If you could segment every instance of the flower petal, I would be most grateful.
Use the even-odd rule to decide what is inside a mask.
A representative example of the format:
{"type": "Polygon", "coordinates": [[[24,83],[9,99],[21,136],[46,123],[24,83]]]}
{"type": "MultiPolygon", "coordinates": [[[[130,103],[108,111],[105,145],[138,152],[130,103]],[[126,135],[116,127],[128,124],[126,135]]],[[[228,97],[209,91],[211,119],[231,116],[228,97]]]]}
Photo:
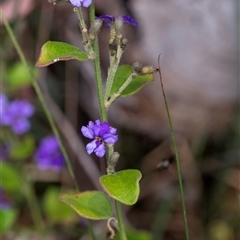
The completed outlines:
{"type": "Polygon", "coordinates": [[[99,132],[97,136],[100,137],[101,137],[105,134],[109,132],[110,128],[109,123],[108,122],[104,122],[101,126],[99,130],[99,132]]]}
{"type": "Polygon", "coordinates": [[[85,7],[89,7],[91,5],[92,1],[93,0],[83,0],[83,6],[85,7]]]}
{"type": "Polygon", "coordinates": [[[118,136],[117,135],[113,135],[109,133],[109,134],[104,135],[103,140],[105,143],[112,144],[116,143],[118,140],[118,136]]]}
{"type": "Polygon", "coordinates": [[[70,0],[70,2],[73,6],[77,7],[81,7],[81,4],[82,0],[81,1],[79,0],[70,0]]]}
{"type": "Polygon", "coordinates": [[[82,134],[86,137],[90,139],[93,139],[94,137],[94,133],[90,127],[85,127],[84,125],[81,129],[82,134]]]}
{"type": "Polygon", "coordinates": [[[105,155],[106,151],[106,146],[105,148],[104,144],[100,144],[94,151],[97,156],[99,157],[103,157],[105,155]]]}
{"type": "Polygon", "coordinates": [[[134,26],[138,26],[138,24],[135,19],[130,16],[122,16],[122,18],[125,24],[126,23],[127,23],[134,26]]]}
{"type": "Polygon", "coordinates": [[[86,145],[86,149],[88,154],[90,155],[96,148],[97,147],[96,140],[94,140],[92,141],[86,145]]]}

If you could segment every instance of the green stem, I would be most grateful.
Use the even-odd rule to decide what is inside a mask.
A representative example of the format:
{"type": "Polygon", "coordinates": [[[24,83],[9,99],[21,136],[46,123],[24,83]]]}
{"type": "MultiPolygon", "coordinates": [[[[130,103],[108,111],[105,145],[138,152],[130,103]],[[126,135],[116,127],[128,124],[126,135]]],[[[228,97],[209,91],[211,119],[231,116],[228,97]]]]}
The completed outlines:
{"type": "Polygon", "coordinates": [[[78,16],[79,21],[79,25],[82,32],[83,29],[86,29],[86,26],[82,12],[82,8],[81,7],[77,8],[76,6],[76,12],[78,16]]]}
{"type": "Polygon", "coordinates": [[[127,240],[126,232],[123,220],[121,208],[121,204],[116,200],[114,200],[116,212],[118,220],[119,234],[121,240],[127,240]]]}
{"type": "Polygon", "coordinates": [[[96,240],[96,238],[93,231],[91,220],[87,219],[88,232],[90,233],[91,237],[92,240],[96,240]]]}
{"type": "MultiPolygon", "coordinates": [[[[98,98],[99,105],[100,111],[100,117],[102,122],[106,121],[107,120],[107,116],[106,109],[104,105],[103,84],[102,86],[101,69],[100,64],[99,49],[98,38],[96,38],[93,45],[93,49],[95,54],[95,57],[93,61],[96,79],[96,83],[98,98]]],[[[95,13],[94,0],[90,6],[89,11],[90,20],[91,24],[94,20],[95,18],[95,13]]]]}
{"type": "MultiPolygon", "coordinates": [[[[106,109],[104,103],[104,99],[102,82],[101,75],[100,63],[99,54],[99,49],[98,40],[97,37],[94,43],[94,51],[96,55],[94,56],[96,56],[94,60],[94,66],[96,78],[97,91],[98,95],[99,105],[100,109],[100,113],[101,121],[106,121],[107,119],[107,114],[106,109]]],[[[123,240],[127,240],[126,233],[124,226],[123,219],[121,211],[121,206],[119,202],[115,200],[114,199],[116,210],[118,220],[119,228],[120,239],[123,240]]],[[[89,9],[90,21],[91,23],[95,18],[95,12],[94,5],[94,1],[93,1],[89,9]]],[[[109,158],[109,156],[106,157],[109,158]]]]}
{"type": "Polygon", "coordinates": [[[33,75],[30,71],[26,60],[24,55],[16,39],[10,26],[8,22],[1,11],[0,12],[1,16],[2,15],[4,25],[16,50],[23,65],[28,69],[28,73],[30,77],[32,84],[33,87],[36,93],[44,111],[46,115],[52,130],[54,134],[58,140],[60,147],[61,150],[67,164],[68,170],[71,177],[74,185],[77,190],[78,186],[75,180],[74,172],[73,171],[70,160],[68,156],[65,148],[61,140],[61,138],[58,130],[54,122],[50,112],[45,101],[42,93],[40,88],[37,83],[34,76],[33,75]]]}
{"type": "Polygon", "coordinates": [[[174,132],[171,118],[167,101],[163,85],[163,83],[160,66],[160,56],[159,54],[158,63],[159,69],[159,73],[160,83],[164,100],[166,110],[169,124],[170,128],[173,146],[176,161],[178,176],[179,184],[181,197],[183,212],[184,223],[185,229],[186,240],[189,240],[189,236],[188,223],[186,209],[184,192],[182,180],[182,177],[180,164],[177,146],[174,132]]]}
{"type": "Polygon", "coordinates": [[[132,73],[128,78],[123,85],[122,85],[117,93],[113,94],[109,100],[110,101],[107,101],[105,105],[106,105],[106,106],[108,109],[110,105],[114,102],[117,97],[121,95],[121,94],[124,90],[131,82],[133,79],[135,75],[135,74],[132,73]]]}
{"type": "Polygon", "coordinates": [[[37,200],[37,198],[33,189],[33,187],[30,181],[26,180],[24,183],[23,187],[23,191],[26,199],[28,203],[33,221],[36,228],[37,229],[40,231],[43,231],[45,226],[44,225],[43,217],[42,216],[41,212],[39,208],[39,204],[37,200]]]}

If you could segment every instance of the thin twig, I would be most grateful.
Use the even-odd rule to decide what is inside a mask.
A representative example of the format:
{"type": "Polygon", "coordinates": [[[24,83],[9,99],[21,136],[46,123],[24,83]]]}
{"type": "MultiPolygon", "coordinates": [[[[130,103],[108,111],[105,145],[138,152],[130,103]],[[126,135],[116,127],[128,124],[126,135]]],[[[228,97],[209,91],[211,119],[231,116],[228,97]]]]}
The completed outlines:
{"type": "Polygon", "coordinates": [[[160,54],[158,57],[158,61],[159,75],[160,83],[164,100],[165,106],[167,113],[168,120],[171,133],[172,140],[175,157],[177,167],[178,177],[179,184],[181,197],[182,203],[183,212],[184,224],[185,228],[186,240],[189,240],[189,234],[187,217],[185,201],[184,191],[183,187],[181,170],[178,152],[175,136],[174,132],[171,118],[170,114],[166,97],[164,89],[163,84],[162,76],[160,66],[160,54]]]}

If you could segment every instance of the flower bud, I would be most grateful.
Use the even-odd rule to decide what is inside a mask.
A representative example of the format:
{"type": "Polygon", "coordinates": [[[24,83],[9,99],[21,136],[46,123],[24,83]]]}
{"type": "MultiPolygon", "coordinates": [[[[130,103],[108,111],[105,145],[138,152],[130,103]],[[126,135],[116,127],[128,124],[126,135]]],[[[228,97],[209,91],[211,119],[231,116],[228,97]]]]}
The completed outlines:
{"type": "Polygon", "coordinates": [[[114,24],[116,32],[116,36],[118,39],[122,39],[123,35],[124,22],[123,21],[122,17],[117,17],[114,22],[114,24]]]}
{"type": "Polygon", "coordinates": [[[93,42],[97,36],[100,30],[103,23],[104,22],[100,19],[99,18],[95,19],[92,23],[90,27],[89,34],[90,41],[93,42]]]}

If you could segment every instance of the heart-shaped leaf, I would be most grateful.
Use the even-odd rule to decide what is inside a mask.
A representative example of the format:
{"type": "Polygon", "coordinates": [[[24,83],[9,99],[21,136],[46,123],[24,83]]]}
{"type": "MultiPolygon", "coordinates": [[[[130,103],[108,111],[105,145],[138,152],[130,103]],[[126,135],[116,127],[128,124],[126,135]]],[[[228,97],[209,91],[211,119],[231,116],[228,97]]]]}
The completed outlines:
{"type": "Polygon", "coordinates": [[[40,67],[44,67],[59,61],[64,61],[69,60],[76,59],[80,61],[84,61],[88,60],[88,58],[87,54],[76,47],[70,44],[62,42],[48,41],[42,46],[40,54],[38,59],[36,63],[36,66],[40,67]]]}
{"type": "Polygon", "coordinates": [[[100,178],[100,182],[105,191],[113,198],[124,204],[129,205],[133,205],[137,201],[139,194],[140,190],[139,189],[139,179],[140,181],[142,175],[140,171],[133,169],[129,169],[127,170],[119,171],[119,172],[109,175],[104,175],[100,178]]]}
{"type": "Polygon", "coordinates": [[[106,219],[110,217],[111,217],[112,213],[111,205],[109,200],[102,192],[98,191],[88,191],[81,193],[72,195],[68,194],[64,194],[60,196],[60,200],[67,204],[71,207],[80,215],[86,218],[96,220],[106,219]]]}
{"type": "MultiPolygon", "coordinates": [[[[124,89],[120,96],[123,97],[134,94],[135,93],[141,89],[144,85],[153,81],[153,74],[148,74],[146,75],[138,76],[132,80],[130,84],[124,89]]],[[[110,95],[114,95],[113,94],[118,92],[120,88],[125,82],[131,74],[132,72],[132,67],[129,65],[123,65],[118,67],[113,83],[110,93],[110,95]]]]}

